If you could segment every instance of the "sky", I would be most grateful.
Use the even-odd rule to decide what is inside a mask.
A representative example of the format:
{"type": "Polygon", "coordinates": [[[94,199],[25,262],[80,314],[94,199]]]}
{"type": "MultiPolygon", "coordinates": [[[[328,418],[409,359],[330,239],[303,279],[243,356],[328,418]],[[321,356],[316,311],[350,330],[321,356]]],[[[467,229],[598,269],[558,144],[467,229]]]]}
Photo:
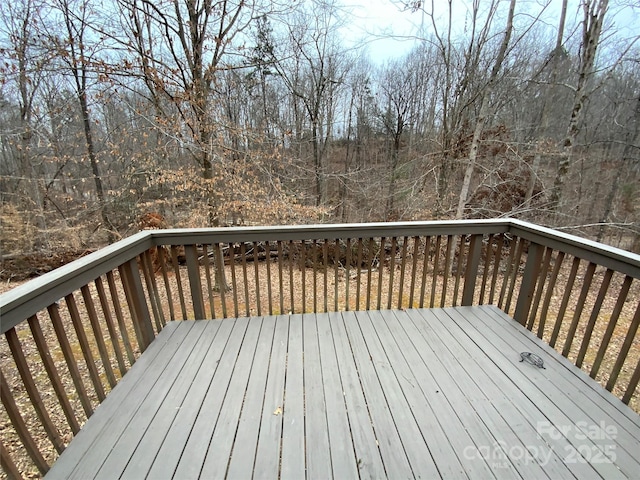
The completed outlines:
{"type": "Polygon", "coordinates": [[[415,43],[414,36],[422,17],[419,12],[402,11],[399,1],[395,3],[390,0],[345,0],[344,5],[350,12],[349,16],[350,20],[346,34],[356,44],[364,42],[370,55],[373,60],[397,57],[407,54],[415,43]]]}
{"type": "MultiPolygon", "coordinates": [[[[381,63],[388,59],[400,57],[409,52],[416,42],[415,34],[420,30],[421,22],[426,22],[428,31],[432,21],[421,12],[412,12],[402,8],[403,0],[341,0],[344,7],[349,13],[350,20],[344,31],[345,39],[356,44],[365,43],[372,61],[381,63]]],[[[640,35],[640,7],[632,8],[623,6],[629,3],[640,3],[621,0],[610,0],[609,21],[615,29],[625,36],[640,35]]],[[[464,29],[468,0],[454,0],[454,29],[464,29]]],[[[557,28],[561,2],[560,0],[552,0],[542,19],[553,29],[557,28]]],[[[569,0],[567,15],[567,26],[574,25],[581,19],[582,13],[579,8],[580,0],[569,0]]],[[[518,0],[516,12],[522,13],[526,10],[537,11],[546,0],[518,0]]],[[[443,0],[434,0],[436,15],[445,18],[447,1],[443,0]]],[[[447,24],[442,22],[442,29],[447,24]]]]}

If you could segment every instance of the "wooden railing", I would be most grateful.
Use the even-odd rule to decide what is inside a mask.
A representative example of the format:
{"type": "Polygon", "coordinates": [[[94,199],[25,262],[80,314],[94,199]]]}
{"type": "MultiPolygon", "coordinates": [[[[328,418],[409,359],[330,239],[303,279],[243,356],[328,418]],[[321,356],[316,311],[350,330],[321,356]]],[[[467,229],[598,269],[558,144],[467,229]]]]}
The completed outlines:
{"type": "Polygon", "coordinates": [[[203,319],[326,311],[495,304],[638,411],[637,385],[640,378],[640,286],[640,256],[515,220],[482,221],[432,222],[145,231],[78,260],[0,296],[1,327],[6,341],[0,346],[0,389],[2,404],[0,458],[8,476],[44,474],[104,398],[169,320],[203,319]]]}

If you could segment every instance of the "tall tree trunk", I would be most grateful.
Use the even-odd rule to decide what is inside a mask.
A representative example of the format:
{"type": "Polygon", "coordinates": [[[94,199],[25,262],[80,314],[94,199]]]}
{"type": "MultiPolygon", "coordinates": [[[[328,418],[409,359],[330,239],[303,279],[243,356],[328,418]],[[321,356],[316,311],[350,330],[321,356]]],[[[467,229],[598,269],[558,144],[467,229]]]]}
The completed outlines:
{"type": "Polygon", "coordinates": [[[352,90],[350,101],[346,132],[346,148],[344,166],[344,175],[340,187],[341,220],[344,224],[348,219],[347,201],[348,203],[348,188],[349,176],[351,167],[350,162],[351,150],[352,122],[355,93],[352,90]]]}
{"type": "Polygon", "coordinates": [[[476,123],[470,149],[468,161],[459,198],[458,206],[456,212],[456,219],[462,219],[464,216],[464,211],[468,202],[471,183],[477,161],[479,146],[489,112],[489,104],[491,95],[500,70],[505,58],[509,44],[513,29],[513,20],[516,4],[516,0],[511,0],[509,10],[505,32],[500,48],[491,72],[489,80],[482,95],[482,102],[479,114],[476,123]]]}
{"type": "Polygon", "coordinates": [[[316,192],[316,205],[319,206],[323,205],[325,201],[324,192],[324,179],[323,164],[319,142],[318,125],[317,120],[313,119],[312,122],[312,140],[311,138],[314,164],[314,172],[316,192]]]}
{"type": "Polygon", "coordinates": [[[385,221],[389,221],[390,217],[393,215],[395,207],[395,196],[397,169],[399,161],[399,156],[400,142],[403,126],[403,120],[399,114],[397,121],[397,128],[394,136],[391,157],[391,164],[390,168],[388,189],[387,196],[387,202],[385,212],[385,221]]]}
{"type": "MultiPolygon", "coordinates": [[[[553,101],[557,78],[560,61],[562,54],[562,48],[568,0],[563,0],[562,5],[555,47],[552,53],[551,66],[550,86],[542,100],[542,108],[540,124],[543,138],[547,136],[549,125],[549,106],[553,101]]],[[[524,205],[529,205],[531,201],[541,163],[541,156],[540,149],[536,149],[531,167],[531,172],[524,200],[524,205]]]]}
{"type": "Polygon", "coordinates": [[[597,241],[601,241],[604,235],[605,227],[605,223],[609,221],[610,215],[613,209],[613,203],[618,191],[623,172],[627,171],[627,162],[631,160],[631,156],[636,148],[637,149],[636,143],[640,140],[640,95],[637,100],[633,115],[629,121],[634,125],[627,133],[622,158],[622,165],[617,169],[609,192],[605,200],[605,205],[603,213],[600,219],[600,225],[597,237],[597,241]]]}
{"type": "MultiPolygon", "coordinates": [[[[83,89],[78,92],[78,98],[82,112],[83,127],[87,151],[90,163],[100,210],[102,220],[107,231],[108,239],[112,243],[115,239],[113,232],[113,227],[108,216],[104,192],[104,189],[96,155],[91,126],[91,120],[87,102],[86,90],[83,89]]],[[[83,82],[86,83],[86,78],[83,82]]],[[[84,77],[84,73],[81,75],[84,77]]]]}
{"type": "Polygon", "coordinates": [[[559,159],[550,199],[551,209],[557,213],[561,205],[562,193],[573,157],[576,140],[580,132],[582,120],[584,115],[584,107],[589,95],[588,89],[590,80],[594,73],[594,67],[597,49],[600,41],[600,37],[604,20],[608,7],[608,0],[583,0],[582,5],[584,16],[583,24],[580,65],[577,85],[574,96],[574,101],[565,138],[562,144],[563,151],[559,159]]]}
{"type": "Polygon", "coordinates": [[[102,223],[107,232],[108,242],[115,241],[114,228],[109,219],[102,180],[95,151],[92,129],[92,125],[87,96],[88,67],[91,63],[91,58],[86,55],[85,45],[86,39],[84,34],[89,22],[84,16],[87,12],[86,4],[81,4],[81,15],[71,11],[71,6],[68,0],[62,0],[60,4],[66,28],[69,56],[69,67],[75,83],[75,94],[80,107],[87,153],[90,162],[102,223]]]}
{"type": "MultiPolygon", "coordinates": [[[[451,54],[452,44],[451,40],[452,28],[452,17],[453,13],[452,0],[448,0],[448,16],[447,37],[446,44],[440,39],[440,46],[444,58],[445,74],[442,110],[442,142],[443,150],[438,175],[438,180],[436,188],[437,192],[437,201],[436,210],[438,215],[444,210],[443,203],[448,191],[448,184],[451,159],[451,154],[450,150],[452,143],[451,139],[452,133],[450,108],[450,95],[452,87],[452,75],[451,54]]],[[[435,21],[432,15],[432,21],[435,21]]]]}

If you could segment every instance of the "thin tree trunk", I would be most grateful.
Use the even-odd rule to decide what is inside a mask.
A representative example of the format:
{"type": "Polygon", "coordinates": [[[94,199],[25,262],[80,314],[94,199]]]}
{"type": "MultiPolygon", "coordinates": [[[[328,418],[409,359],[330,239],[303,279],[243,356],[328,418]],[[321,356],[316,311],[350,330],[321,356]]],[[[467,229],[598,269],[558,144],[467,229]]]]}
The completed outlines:
{"type": "Polygon", "coordinates": [[[480,141],[488,115],[489,103],[494,86],[507,52],[513,28],[513,19],[515,10],[516,0],[511,0],[504,37],[489,79],[482,96],[482,102],[478,118],[475,127],[469,154],[469,157],[461,190],[456,214],[456,219],[462,219],[464,216],[464,211],[468,202],[471,183],[477,160],[480,141]]]}
{"type": "Polygon", "coordinates": [[[77,29],[74,25],[74,15],[70,10],[70,5],[66,1],[61,4],[67,29],[70,52],[70,69],[75,82],[76,95],[81,111],[86,147],[92,172],[101,217],[104,227],[107,231],[108,241],[112,243],[115,239],[113,226],[109,220],[102,181],[96,156],[91,124],[91,118],[88,106],[87,93],[87,66],[91,60],[85,56],[84,38],[85,18],[78,20],[83,23],[77,29]]]}
{"type": "Polygon", "coordinates": [[[402,133],[403,121],[399,115],[397,122],[398,121],[396,133],[394,136],[393,149],[391,153],[391,163],[389,183],[388,185],[387,202],[385,212],[385,221],[388,221],[393,214],[395,207],[396,172],[399,160],[400,139],[402,133]]]}
{"type": "MultiPolygon", "coordinates": [[[[555,47],[552,53],[550,87],[547,93],[542,100],[543,101],[540,124],[543,137],[546,137],[549,126],[549,106],[553,101],[559,65],[562,52],[562,43],[563,41],[567,7],[568,0],[563,0],[555,47]]],[[[524,201],[525,206],[530,204],[535,186],[539,169],[540,169],[541,159],[540,149],[537,149],[531,167],[531,173],[524,201]]]]}
{"type": "Polygon", "coordinates": [[[350,169],[350,157],[351,151],[350,147],[351,143],[352,125],[352,116],[354,104],[354,93],[352,93],[350,101],[349,110],[346,133],[346,149],[344,167],[344,177],[341,184],[340,191],[341,213],[341,219],[343,223],[347,223],[347,211],[348,189],[348,185],[350,169]]]}
{"type": "Polygon", "coordinates": [[[600,225],[597,237],[597,241],[601,241],[604,235],[605,228],[604,224],[609,221],[609,217],[613,209],[613,203],[618,191],[621,179],[623,174],[626,170],[627,162],[630,161],[634,150],[638,148],[635,145],[640,138],[640,95],[637,100],[633,115],[630,122],[633,123],[633,128],[628,131],[622,158],[622,166],[616,169],[616,173],[613,180],[610,190],[605,200],[605,204],[604,211],[600,220],[600,225]]]}
{"type": "Polygon", "coordinates": [[[558,212],[562,199],[562,193],[573,157],[576,140],[580,132],[582,120],[584,115],[584,107],[588,97],[588,84],[593,74],[595,60],[605,15],[608,8],[608,0],[598,0],[596,5],[596,0],[591,3],[585,0],[582,4],[584,15],[581,63],[578,77],[578,81],[574,97],[574,102],[565,138],[562,144],[563,151],[559,158],[558,165],[550,200],[553,211],[558,212]]]}

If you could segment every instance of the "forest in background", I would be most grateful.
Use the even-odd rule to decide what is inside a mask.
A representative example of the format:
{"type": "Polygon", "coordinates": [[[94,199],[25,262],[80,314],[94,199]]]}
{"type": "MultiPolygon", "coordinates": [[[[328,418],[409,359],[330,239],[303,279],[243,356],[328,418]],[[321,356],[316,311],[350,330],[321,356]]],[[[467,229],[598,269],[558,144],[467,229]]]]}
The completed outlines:
{"type": "Polygon", "coordinates": [[[346,35],[354,21],[348,8],[335,0],[276,1],[250,0],[23,0],[0,5],[0,245],[2,256],[28,252],[83,251],[126,236],[144,227],[182,227],[514,217],[543,224],[640,252],[640,30],[632,19],[640,8],[631,2],[600,0],[451,0],[439,2],[395,1],[396,6],[421,24],[411,51],[396,58],[378,59],[374,43],[346,41],[346,35]]]}

